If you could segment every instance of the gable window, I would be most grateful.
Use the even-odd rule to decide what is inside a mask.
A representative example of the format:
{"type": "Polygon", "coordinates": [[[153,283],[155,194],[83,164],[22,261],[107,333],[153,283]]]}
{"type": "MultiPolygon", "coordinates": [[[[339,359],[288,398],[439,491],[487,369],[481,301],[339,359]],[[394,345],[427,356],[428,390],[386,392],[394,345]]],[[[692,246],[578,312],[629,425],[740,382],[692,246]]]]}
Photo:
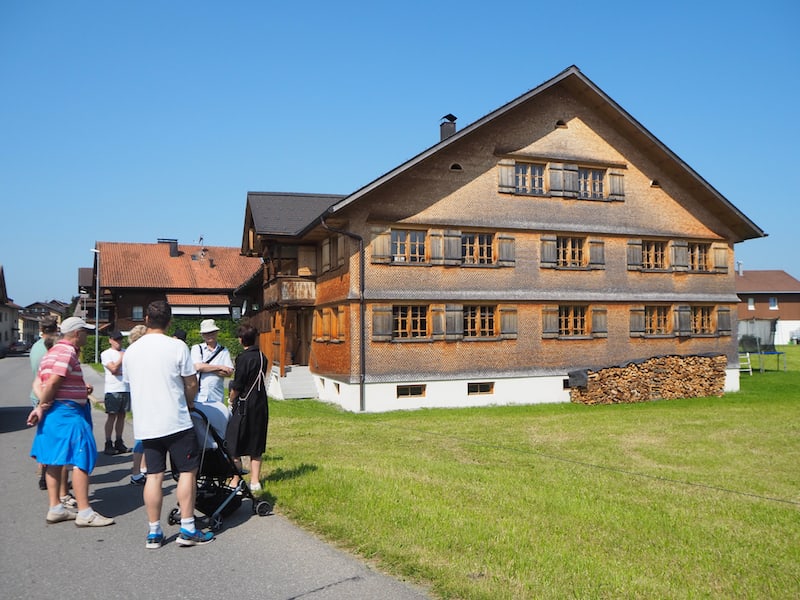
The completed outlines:
{"type": "Polygon", "coordinates": [[[462,264],[492,264],[494,260],[493,246],[494,240],[494,235],[490,233],[461,233],[461,256],[462,264]]]}
{"type": "Polygon", "coordinates": [[[750,312],[755,310],[755,298],[751,297],[748,297],[747,302],[747,308],[750,312]]]}
{"type": "Polygon", "coordinates": [[[515,192],[521,194],[528,194],[543,195],[545,192],[545,165],[541,164],[525,163],[516,163],[514,167],[515,179],[515,192]]]}
{"type": "Polygon", "coordinates": [[[423,338],[428,337],[428,319],[427,314],[428,310],[428,306],[408,305],[392,306],[392,339],[400,339],[423,338]]]}
{"type": "Polygon", "coordinates": [[[578,195],[580,198],[595,199],[604,199],[604,191],[603,182],[604,184],[605,171],[600,169],[582,168],[578,168],[578,195]]]}
{"type": "Polygon", "coordinates": [[[463,333],[464,337],[492,337],[496,336],[495,323],[496,306],[468,305],[463,307],[463,333]]]}
{"type": "Polygon", "coordinates": [[[710,271],[709,262],[710,244],[704,243],[698,243],[690,242],[688,246],[689,271],[699,271],[703,272],[710,271]]]}
{"type": "Polygon", "coordinates": [[[778,302],[778,298],[776,297],[769,297],[769,310],[778,310],[779,308],[778,302]]]}
{"type": "Polygon", "coordinates": [[[667,245],[664,241],[642,240],[642,254],[641,265],[643,269],[665,269],[667,265],[666,262],[666,253],[667,245]]]}
{"type": "Polygon", "coordinates": [[[391,253],[393,262],[401,262],[418,263],[425,262],[426,258],[426,231],[420,230],[399,230],[393,229],[391,232],[391,253]]]}

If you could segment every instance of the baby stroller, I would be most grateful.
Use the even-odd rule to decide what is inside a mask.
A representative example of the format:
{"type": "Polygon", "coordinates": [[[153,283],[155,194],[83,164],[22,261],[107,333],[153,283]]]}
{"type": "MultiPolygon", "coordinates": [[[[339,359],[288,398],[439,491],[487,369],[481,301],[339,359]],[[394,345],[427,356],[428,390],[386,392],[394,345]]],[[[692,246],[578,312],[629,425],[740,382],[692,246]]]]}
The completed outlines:
{"type": "MultiPolygon", "coordinates": [[[[255,497],[242,477],[245,473],[237,467],[232,456],[227,453],[224,439],[201,410],[194,408],[190,411],[202,451],[200,463],[198,470],[195,509],[205,516],[209,528],[215,532],[221,530],[224,518],[229,516],[241,506],[242,500],[246,498],[252,502],[252,513],[264,517],[272,512],[272,505],[268,502],[255,497]],[[226,482],[235,475],[239,475],[239,484],[235,487],[230,487],[226,482]]],[[[180,508],[175,508],[169,513],[168,520],[170,525],[180,524],[180,508]]],[[[176,479],[180,475],[173,470],[173,475],[176,479]]]]}

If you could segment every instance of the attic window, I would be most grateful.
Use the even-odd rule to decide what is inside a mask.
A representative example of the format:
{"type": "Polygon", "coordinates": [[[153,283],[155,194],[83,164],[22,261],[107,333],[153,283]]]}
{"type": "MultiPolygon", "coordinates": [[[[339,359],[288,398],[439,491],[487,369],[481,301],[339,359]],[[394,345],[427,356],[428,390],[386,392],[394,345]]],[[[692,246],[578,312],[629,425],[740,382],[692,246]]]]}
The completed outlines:
{"type": "Polygon", "coordinates": [[[650,186],[653,188],[659,188],[661,187],[660,184],[658,180],[654,179],[655,180],[651,180],[650,186]]]}
{"type": "Polygon", "coordinates": [[[557,120],[556,125],[555,123],[555,128],[567,128],[567,124],[562,120],[557,120]]]}
{"type": "Polygon", "coordinates": [[[459,171],[463,170],[461,165],[457,163],[454,163],[450,166],[450,170],[453,171],[459,171]]]}

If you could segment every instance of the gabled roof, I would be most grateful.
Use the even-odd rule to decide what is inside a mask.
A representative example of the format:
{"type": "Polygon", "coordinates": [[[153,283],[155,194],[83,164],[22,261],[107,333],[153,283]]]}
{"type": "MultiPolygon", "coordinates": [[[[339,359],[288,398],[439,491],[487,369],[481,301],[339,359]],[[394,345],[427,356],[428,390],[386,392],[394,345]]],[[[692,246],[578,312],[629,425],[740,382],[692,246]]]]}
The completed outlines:
{"type": "Polygon", "coordinates": [[[737,294],[748,293],[769,293],[773,294],[782,293],[789,293],[796,294],[800,293],[800,282],[796,279],[784,271],[780,270],[746,270],[736,276],[735,287],[737,294]]]}
{"type": "Polygon", "coordinates": [[[485,125],[504,115],[546,91],[560,85],[569,92],[580,98],[614,124],[617,129],[636,143],[644,151],[650,152],[660,167],[688,178],[694,191],[707,209],[729,227],[735,236],[734,242],[766,236],[765,232],[749,219],[705,180],[590,80],[575,66],[571,66],[553,78],[492,112],[443,140],[346,197],[331,207],[328,212],[332,215],[450,145],[472,134],[485,125]]]}
{"type": "Polygon", "coordinates": [[[251,218],[256,234],[275,236],[301,236],[322,215],[335,203],[345,198],[345,195],[266,192],[248,192],[245,222],[247,227],[251,218]]]}
{"type": "Polygon", "coordinates": [[[239,248],[213,246],[177,245],[177,256],[170,256],[170,243],[149,243],[97,242],[97,248],[100,252],[100,285],[105,288],[154,288],[167,290],[232,291],[261,268],[261,259],[241,256],[239,248]]]}

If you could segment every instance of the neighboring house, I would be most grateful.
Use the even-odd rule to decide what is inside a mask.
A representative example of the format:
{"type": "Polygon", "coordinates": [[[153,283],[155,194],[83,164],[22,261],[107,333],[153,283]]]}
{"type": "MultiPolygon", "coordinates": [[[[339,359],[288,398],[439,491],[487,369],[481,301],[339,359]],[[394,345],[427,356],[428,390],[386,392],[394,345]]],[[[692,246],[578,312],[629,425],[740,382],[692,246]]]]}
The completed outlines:
{"type": "MultiPolygon", "coordinates": [[[[97,242],[95,256],[99,257],[100,307],[100,331],[115,329],[126,331],[143,322],[145,308],[153,300],[166,300],[171,304],[173,315],[191,315],[217,317],[230,316],[241,307],[233,298],[233,290],[261,270],[261,259],[241,255],[239,248],[196,245],[179,245],[175,239],[162,239],[155,243],[97,242]]],[[[95,260],[92,281],[82,280],[83,285],[78,288],[88,295],[86,303],[89,322],[94,322],[98,261],[95,260]]]]}
{"type": "Polygon", "coordinates": [[[12,299],[8,297],[5,280],[3,265],[0,263],[0,356],[4,356],[6,350],[12,342],[19,341],[19,335],[18,314],[21,307],[14,303],[12,299]]]}
{"type": "Polygon", "coordinates": [[[54,299],[47,302],[36,302],[26,306],[19,312],[19,328],[21,332],[21,339],[28,344],[32,344],[39,339],[40,326],[39,324],[42,318],[46,316],[53,316],[58,324],[65,318],[69,305],[59,300],[54,299]]]}
{"type": "Polygon", "coordinates": [[[457,132],[452,114],[443,118],[440,142],[346,197],[271,193],[248,193],[241,251],[264,259],[263,280],[255,276],[238,290],[250,297],[248,313],[269,336],[265,347],[283,375],[286,364],[308,365],[320,397],[351,410],[380,411],[405,408],[569,401],[570,370],[611,366],[662,355],[718,354],[727,358],[719,389],[739,389],[733,244],[765,235],[763,231],[573,66],[548,81],[457,132]]]}
{"type": "Polygon", "coordinates": [[[756,323],[767,321],[775,323],[773,343],[778,345],[787,344],[793,339],[800,337],[800,282],[789,274],[781,270],[740,270],[735,279],[736,291],[740,300],[737,309],[739,324],[739,334],[754,334],[756,323]]]}

